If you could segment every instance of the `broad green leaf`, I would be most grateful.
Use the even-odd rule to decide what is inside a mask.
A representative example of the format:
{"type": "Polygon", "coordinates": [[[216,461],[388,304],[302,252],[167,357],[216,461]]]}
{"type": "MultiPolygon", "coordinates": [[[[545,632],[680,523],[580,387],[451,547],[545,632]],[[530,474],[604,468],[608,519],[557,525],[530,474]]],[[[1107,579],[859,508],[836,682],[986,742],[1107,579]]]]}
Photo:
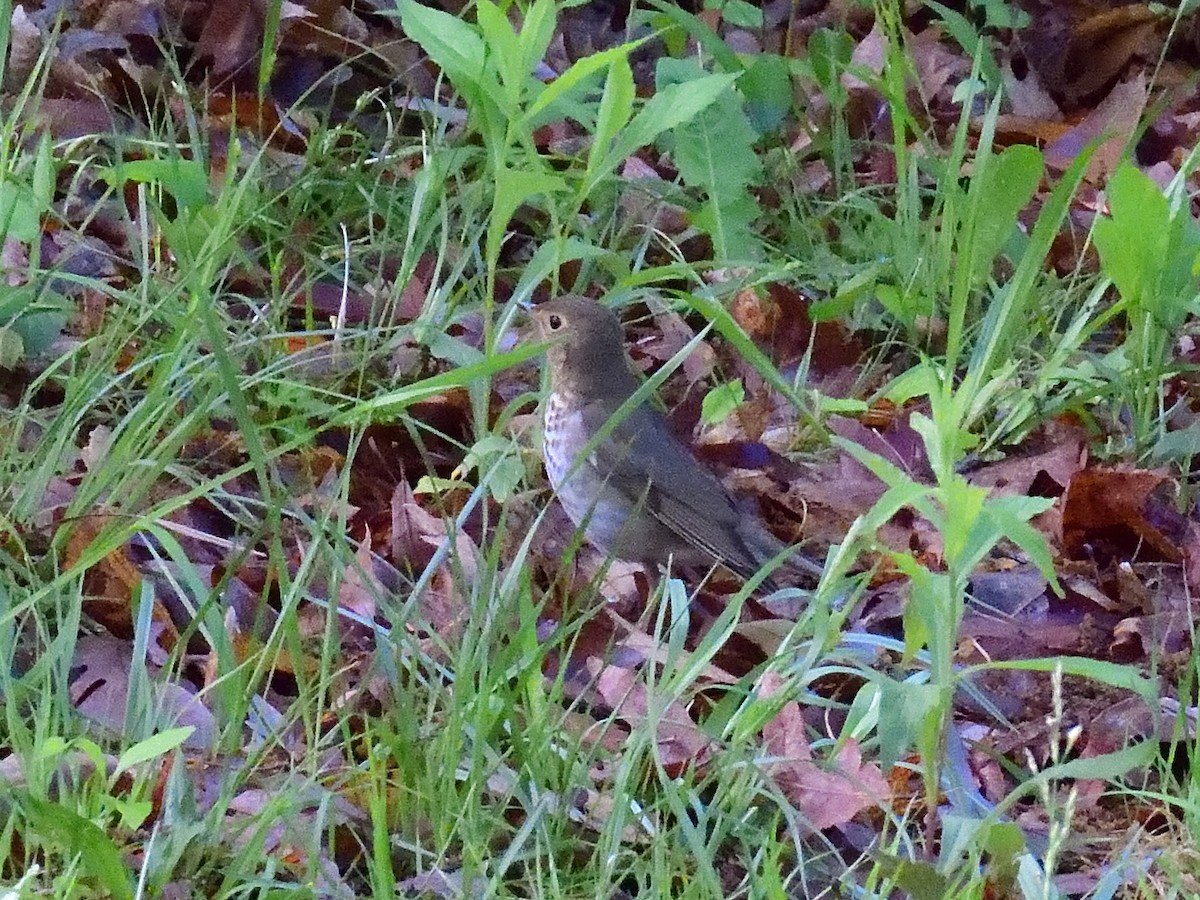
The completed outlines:
{"type": "Polygon", "coordinates": [[[970,484],[960,475],[952,473],[939,485],[940,505],[945,509],[945,523],[943,527],[944,555],[948,563],[955,568],[970,570],[995,543],[999,536],[988,533],[979,534],[979,522],[988,498],[988,489],[970,484]]]}
{"type": "Polygon", "coordinates": [[[1123,298],[1130,302],[1140,302],[1147,288],[1148,280],[1162,260],[1166,248],[1169,223],[1169,205],[1166,197],[1152,181],[1131,165],[1123,165],[1110,178],[1106,193],[1110,216],[1098,219],[1094,224],[1093,237],[1100,255],[1104,271],[1113,281],[1123,298]]]}
{"type": "Polygon", "coordinates": [[[483,40],[475,30],[459,18],[412,0],[399,0],[399,10],[402,28],[407,36],[417,42],[446,75],[460,92],[466,95],[477,94],[485,67],[485,49],[483,40]]]}
{"type": "Polygon", "coordinates": [[[13,238],[27,244],[31,243],[37,239],[40,229],[40,215],[33,202],[29,191],[26,185],[15,183],[11,178],[0,178],[0,236],[13,238]]]}
{"type": "Polygon", "coordinates": [[[883,873],[886,873],[904,892],[910,900],[943,900],[952,895],[953,882],[951,878],[940,873],[932,863],[913,859],[888,853],[876,852],[871,855],[883,873]]]}
{"type": "Polygon", "coordinates": [[[745,0],[723,0],[720,6],[722,20],[727,24],[741,28],[755,29],[763,27],[763,13],[761,7],[750,3],[745,0]]]}
{"type": "Polygon", "coordinates": [[[738,90],[745,98],[747,115],[757,133],[761,135],[777,129],[791,112],[793,106],[792,79],[789,61],[783,57],[775,54],[762,53],[756,55],[738,82],[738,90]]]}
{"type": "Polygon", "coordinates": [[[975,394],[977,382],[992,377],[999,361],[1004,359],[1022,320],[1023,311],[1037,291],[1035,284],[1043,275],[1045,259],[1065,220],[1078,187],[1085,175],[1093,151],[1089,150],[1081,154],[1057,183],[1048,198],[1044,199],[1035,225],[1012,277],[993,298],[988,307],[980,340],[976,343],[961,389],[969,397],[975,394]]]}
{"type": "Polygon", "coordinates": [[[930,717],[936,718],[939,700],[939,692],[935,686],[916,682],[898,682],[882,676],[878,682],[880,693],[879,735],[881,763],[885,770],[891,767],[916,744],[919,731],[930,717]]]}
{"type": "Polygon", "coordinates": [[[718,260],[747,260],[756,258],[761,255],[761,241],[751,227],[760,212],[757,201],[747,192],[740,196],[710,196],[691,218],[691,224],[712,236],[714,257],[718,260]]]}
{"type": "Polygon", "coordinates": [[[1196,293],[1194,270],[1200,249],[1200,228],[1186,208],[1171,209],[1171,203],[1154,182],[1132,165],[1124,164],[1110,178],[1107,195],[1111,215],[1095,222],[1094,236],[1105,274],[1112,278],[1124,301],[1153,315],[1162,328],[1176,328],[1189,312],[1196,293]]]}
{"type": "Polygon", "coordinates": [[[64,311],[40,309],[21,316],[6,324],[16,334],[20,336],[25,357],[37,357],[45,353],[62,334],[70,316],[64,311]]]}
{"type": "Polygon", "coordinates": [[[839,108],[845,105],[848,99],[848,91],[841,77],[851,62],[854,46],[854,42],[850,35],[843,30],[834,30],[823,28],[815,31],[809,39],[807,49],[810,65],[823,94],[834,108],[839,108]]]}
{"type": "Polygon", "coordinates": [[[902,573],[908,575],[910,580],[910,596],[904,612],[905,659],[913,659],[923,647],[928,647],[935,660],[942,651],[948,652],[957,633],[965,598],[958,596],[950,575],[940,572],[932,572],[908,556],[898,553],[893,560],[902,573]]]}
{"type": "Polygon", "coordinates": [[[963,14],[935,0],[922,0],[925,4],[938,12],[947,33],[956,40],[970,58],[979,57],[981,65],[981,74],[991,85],[999,85],[1001,80],[1000,71],[988,42],[978,28],[963,14]]]}
{"type": "MultiPolygon", "coordinates": [[[[762,160],[753,149],[757,136],[750,124],[739,95],[731,88],[717,95],[713,102],[674,129],[671,144],[672,157],[684,182],[706,194],[706,202],[692,223],[707,231],[713,239],[715,257],[719,260],[755,258],[761,241],[749,226],[760,212],[750,187],[761,182],[763,175],[762,160]]],[[[659,61],[657,77],[660,87],[674,83],[686,85],[704,77],[695,62],[663,59],[659,61]]]]}
{"type": "Polygon", "coordinates": [[[44,135],[40,141],[31,167],[22,163],[23,157],[17,157],[17,170],[0,174],[0,237],[10,237],[25,243],[32,243],[39,238],[41,231],[41,219],[49,210],[53,200],[56,172],[49,135],[44,135]]]}
{"type": "Polygon", "coordinates": [[[525,466],[514,450],[514,444],[510,439],[495,435],[486,435],[471,447],[458,468],[465,472],[478,470],[480,475],[479,484],[486,484],[493,499],[502,503],[511,498],[517,486],[526,475],[525,466]]]}
{"type": "Polygon", "coordinates": [[[1076,758],[1041,770],[1006,798],[1005,804],[1026,794],[1035,792],[1040,785],[1072,779],[1091,779],[1106,781],[1121,777],[1132,770],[1150,765],[1160,758],[1159,742],[1155,740],[1143,740],[1119,750],[1097,756],[1076,758]]]}
{"type": "Polygon", "coordinates": [[[387,418],[415,403],[454,387],[461,387],[495,374],[539,355],[543,349],[535,345],[521,345],[507,353],[487,355],[445,333],[443,329],[427,325],[428,332],[423,334],[418,330],[419,338],[436,358],[445,359],[455,364],[455,368],[448,371],[396,389],[349,407],[330,421],[335,426],[376,421],[378,417],[387,418]]]}
{"type": "Polygon", "coordinates": [[[745,390],[741,379],[735,379],[718,386],[709,391],[704,397],[702,402],[701,421],[706,424],[712,424],[725,420],[745,399],[745,390]]]}
{"type": "Polygon", "coordinates": [[[707,75],[682,84],[669,84],[658,90],[636,115],[615,143],[608,156],[607,168],[611,168],[639,148],[649,145],[660,135],[688,121],[710,105],[735,82],[737,75],[707,75]]]}
{"type": "Polygon", "coordinates": [[[739,73],[743,68],[742,62],[723,39],[702,19],[681,7],[678,3],[667,0],[649,0],[648,5],[658,11],[662,17],[684,31],[695,40],[703,52],[712,58],[718,66],[731,73],[739,73]]]}
{"type": "Polygon", "coordinates": [[[583,57],[555,79],[531,102],[525,114],[526,123],[530,123],[545,110],[573,88],[592,75],[619,60],[627,61],[628,56],[631,51],[642,44],[646,39],[631,42],[583,57]]]}
{"type": "Polygon", "coordinates": [[[8,325],[0,325],[0,368],[11,369],[16,367],[25,356],[24,340],[8,325]]]}
{"type": "Polygon", "coordinates": [[[992,669],[1049,672],[1060,670],[1066,675],[1078,676],[1138,694],[1150,703],[1156,705],[1158,696],[1156,682],[1143,676],[1135,669],[1127,665],[1084,657],[1060,656],[1059,657],[1018,660],[994,661],[964,668],[960,674],[964,679],[992,669]]]}
{"type": "Polygon", "coordinates": [[[1043,533],[1029,524],[1030,520],[1053,506],[1054,498],[1028,497],[1013,496],[991,498],[984,513],[995,522],[995,530],[1023,550],[1037,566],[1039,570],[1061,595],[1061,591],[1054,568],[1053,557],[1047,538],[1043,533]]]}
{"type": "Polygon", "coordinates": [[[553,37],[556,24],[556,10],[553,0],[536,0],[533,4],[526,9],[519,35],[519,45],[523,71],[531,76],[539,62],[545,58],[546,52],[553,37]]]}
{"type": "Polygon", "coordinates": [[[123,797],[115,797],[111,796],[106,799],[106,805],[119,814],[122,827],[128,829],[133,830],[141,827],[153,810],[153,803],[149,800],[135,800],[123,797]]]}
{"type": "Polygon", "coordinates": [[[608,149],[619,133],[629,122],[633,114],[633,103],[635,96],[635,87],[632,72],[626,57],[619,57],[610,65],[598,112],[592,144],[589,150],[587,170],[589,176],[606,175],[610,173],[600,171],[600,164],[607,156],[608,149]]]}
{"type": "Polygon", "coordinates": [[[134,897],[128,870],[117,848],[110,837],[95,823],[60,805],[35,798],[26,792],[17,795],[17,801],[32,826],[33,831],[49,841],[52,848],[64,850],[69,856],[77,856],[81,870],[95,880],[98,887],[120,900],[134,897]]]}
{"type": "Polygon", "coordinates": [[[495,191],[492,211],[488,229],[488,243],[489,253],[497,253],[509,223],[516,210],[531,197],[541,194],[547,195],[567,190],[567,184],[561,177],[547,173],[516,170],[505,167],[495,173],[495,191]]]}
{"type": "Polygon", "coordinates": [[[119,774],[143,762],[157,758],[179,747],[195,730],[193,726],[182,726],[165,730],[141,741],[126,749],[118,760],[114,775],[119,774]]]}
{"type": "Polygon", "coordinates": [[[531,74],[531,69],[524,65],[519,39],[505,13],[489,0],[479,0],[476,6],[476,18],[488,57],[499,74],[506,101],[506,111],[511,112],[518,107],[521,95],[531,74]]]}
{"type": "Polygon", "coordinates": [[[45,132],[39,142],[35,158],[31,183],[32,200],[38,210],[39,214],[49,210],[54,198],[57,175],[51,140],[49,134],[45,132]]]}
{"type": "Polygon", "coordinates": [[[608,250],[574,237],[567,238],[552,238],[541,245],[523,267],[521,279],[513,293],[514,299],[520,302],[526,301],[535,286],[566,263],[579,260],[598,259],[608,254],[608,250]]]}
{"type": "Polygon", "coordinates": [[[119,183],[132,182],[158,185],[171,194],[183,209],[194,211],[210,206],[208,172],[200,161],[183,159],[177,156],[121,162],[113,168],[113,176],[119,183]]]}
{"type": "Polygon", "coordinates": [[[971,238],[971,276],[974,281],[985,280],[991,275],[994,258],[1009,240],[1015,228],[1018,214],[1029,202],[1043,175],[1042,154],[1035,148],[1023,145],[1014,145],[992,159],[983,178],[973,183],[971,190],[975,224],[971,238]]]}

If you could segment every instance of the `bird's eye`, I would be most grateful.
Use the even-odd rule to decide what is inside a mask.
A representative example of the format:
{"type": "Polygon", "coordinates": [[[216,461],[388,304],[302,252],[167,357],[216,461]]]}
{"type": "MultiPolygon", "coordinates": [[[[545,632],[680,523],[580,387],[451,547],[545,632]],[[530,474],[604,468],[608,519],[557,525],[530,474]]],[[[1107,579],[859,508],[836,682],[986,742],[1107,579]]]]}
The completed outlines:
{"type": "Polygon", "coordinates": [[[562,325],[562,320],[560,316],[556,314],[551,314],[548,318],[549,327],[553,330],[558,330],[562,325]]]}

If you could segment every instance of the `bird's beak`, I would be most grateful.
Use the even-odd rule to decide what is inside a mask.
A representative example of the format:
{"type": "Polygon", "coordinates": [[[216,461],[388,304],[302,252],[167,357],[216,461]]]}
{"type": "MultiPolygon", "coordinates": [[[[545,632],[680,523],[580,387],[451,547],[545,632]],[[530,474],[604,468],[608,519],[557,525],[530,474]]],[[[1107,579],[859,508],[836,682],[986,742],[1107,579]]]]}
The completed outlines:
{"type": "Polygon", "coordinates": [[[515,331],[518,343],[523,344],[529,344],[537,342],[541,336],[535,320],[527,312],[522,321],[517,324],[515,331]]]}
{"type": "Polygon", "coordinates": [[[532,310],[527,310],[523,321],[518,326],[516,330],[518,343],[531,345],[540,343],[544,348],[548,348],[555,342],[545,336],[532,310]]]}

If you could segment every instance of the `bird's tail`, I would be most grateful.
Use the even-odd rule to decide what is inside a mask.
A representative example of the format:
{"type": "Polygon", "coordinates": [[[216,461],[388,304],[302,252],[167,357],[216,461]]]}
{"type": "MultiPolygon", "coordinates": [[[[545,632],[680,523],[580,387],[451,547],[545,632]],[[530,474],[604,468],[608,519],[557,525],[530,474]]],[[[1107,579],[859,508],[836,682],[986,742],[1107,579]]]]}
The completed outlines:
{"type": "MultiPolygon", "coordinates": [[[[801,551],[791,548],[779,540],[757,521],[748,518],[738,530],[750,558],[756,563],[756,571],[769,564],[775,567],[764,584],[769,587],[800,586],[812,587],[820,580],[824,567],[801,551]]],[[[739,572],[744,577],[748,577],[755,572],[739,572]]]]}

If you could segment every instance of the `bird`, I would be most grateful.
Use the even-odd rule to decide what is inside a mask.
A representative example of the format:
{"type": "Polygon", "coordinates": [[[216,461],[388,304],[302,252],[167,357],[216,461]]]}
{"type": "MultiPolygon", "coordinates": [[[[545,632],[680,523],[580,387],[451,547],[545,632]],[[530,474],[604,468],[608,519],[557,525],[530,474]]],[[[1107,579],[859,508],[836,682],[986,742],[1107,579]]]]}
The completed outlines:
{"type": "MultiPolygon", "coordinates": [[[[640,387],[625,353],[623,328],[617,314],[599,302],[577,295],[565,295],[531,307],[534,330],[547,345],[549,392],[544,405],[543,454],[547,477],[568,517],[595,548],[616,558],[643,564],[651,572],[669,561],[686,568],[722,565],[743,579],[751,579],[767,562],[787,549],[676,437],[661,411],[644,403],[637,404],[601,438],[595,437],[640,387]]],[[[783,573],[808,580],[820,577],[822,567],[798,552],[760,583],[771,592],[780,587],[783,573]]]]}

